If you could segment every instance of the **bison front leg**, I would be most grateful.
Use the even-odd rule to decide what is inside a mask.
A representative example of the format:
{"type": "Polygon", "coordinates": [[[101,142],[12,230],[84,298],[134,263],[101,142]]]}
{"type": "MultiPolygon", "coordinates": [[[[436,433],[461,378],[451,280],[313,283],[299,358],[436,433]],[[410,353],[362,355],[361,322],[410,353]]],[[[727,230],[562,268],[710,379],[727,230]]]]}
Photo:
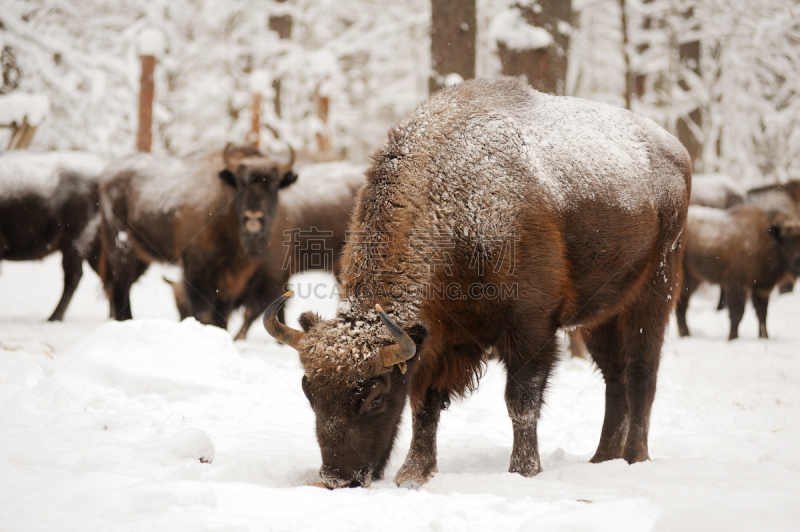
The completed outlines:
{"type": "Polygon", "coordinates": [[[540,345],[519,346],[507,351],[501,348],[502,358],[507,368],[507,379],[505,398],[513,429],[513,448],[508,471],[528,477],[534,476],[542,471],[538,449],[537,426],[548,378],[557,357],[557,343],[554,335],[540,345]]]}
{"type": "Polygon", "coordinates": [[[449,405],[449,396],[447,392],[428,388],[424,400],[415,409],[412,404],[412,424],[413,432],[411,446],[404,463],[395,476],[395,482],[399,485],[420,485],[426,483],[437,470],[436,434],[441,411],[449,405]]]}

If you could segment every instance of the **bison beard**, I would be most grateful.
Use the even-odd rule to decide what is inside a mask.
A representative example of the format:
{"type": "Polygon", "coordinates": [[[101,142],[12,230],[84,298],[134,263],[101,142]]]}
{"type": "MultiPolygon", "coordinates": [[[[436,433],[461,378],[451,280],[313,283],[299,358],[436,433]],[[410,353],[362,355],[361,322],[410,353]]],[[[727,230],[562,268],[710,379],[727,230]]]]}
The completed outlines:
{"type": "Polygon", "coordinates": [[[595,462],[623,457],[630,463],[648,459],[647,439],[661,346],[670,311],[679,292],[684,233],[691,177],[689,157],[678,141],[650,121],[605,105],[540,94],[517,79],[472,80],[437,93],[389,133],[389,141],[374,155],[366,186],[360,191],[349,228],[352,236],[342,256],[341,301],[335,319],[325,321],[310,312],[300,317],[302,332],[280,324],[276,313],[290,293],[278,299],[265,313],[264,326],[273,336],[298,350],[304,369],[303,389],[314,411],[323,463],[319,474],[329,488],[364,485],[381,476],[390,455],[406,398],[411,400],[413,431],[411,448],[395,479],[397,483],[425,483],[436,470],[436,434],[440,413],[454,396],[463,396],[476,386],[489,349],[507,369],[506,402],[515,435],[509,470],[530,477],[541,471],[537,439],[537,424],[549,375],[557,359],[557,331],[564,327],[581,327],[587,347],[606,380],[606,413],[595,462]],[[515,286],[509,297],[449,297],[432,295],[426,288],[447,283],[463,287],[515,286]],[[444,267],[425,245],[425,235],[446,235],[449,263],[444,267]],[[517,246],[513,252],[503,252],[503,237],[517,246]],[[485,268],[475,267],[480,260],[492,262],[485,268]]]}

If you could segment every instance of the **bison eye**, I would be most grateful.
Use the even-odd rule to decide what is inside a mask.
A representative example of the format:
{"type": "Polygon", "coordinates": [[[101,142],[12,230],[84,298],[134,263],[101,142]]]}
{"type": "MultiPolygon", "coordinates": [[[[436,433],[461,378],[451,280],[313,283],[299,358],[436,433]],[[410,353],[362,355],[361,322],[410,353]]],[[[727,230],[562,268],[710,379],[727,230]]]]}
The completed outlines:
{"type": "Polygon", "coordinates": [[[384,399],[384,395],[382,394],[373,399],[370,404],[368,408],[373,409],[377,408],[383,403],[384,399]]]}

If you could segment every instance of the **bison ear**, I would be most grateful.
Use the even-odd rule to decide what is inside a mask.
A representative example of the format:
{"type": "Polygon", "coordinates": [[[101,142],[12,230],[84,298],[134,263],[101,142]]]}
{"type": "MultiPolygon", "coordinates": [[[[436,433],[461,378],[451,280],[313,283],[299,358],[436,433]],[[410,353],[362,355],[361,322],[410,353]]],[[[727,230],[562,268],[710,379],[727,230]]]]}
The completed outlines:
{"type": "Polygon", "coordinates": [[[417,346],[421,345],[426,337],[428,332],[426,326],[421,322],[415,322],[403,329],[411,338],[417,346]]]}
{"type": "Polygon", "coordinates": [[[284,174],[278,188],[285,188],[291,185],[297,181],[298,177],[296,173],[290,170],[284,174]]]}
{"type": "Polygon", "coordinates": [[[219,175],[220,179],[227,184],[235,188],[236,188],[236,180],[234,174],[227,169],[225,169],[221,171],[220,170],[219,175]]]}
{"type": "Polygon", "coordinates": [[[781,226],[776,224],[772,224],[768,226],[767,231],[771,236],[777,239],[780,239],[781,235],[781,226]]]}
{"type": "Polygon", "coordinates": [[[297,319],[303,331],[307,333],[314,325],[322,320],[319,314],[311,311],[306,311],[297,319]]]}

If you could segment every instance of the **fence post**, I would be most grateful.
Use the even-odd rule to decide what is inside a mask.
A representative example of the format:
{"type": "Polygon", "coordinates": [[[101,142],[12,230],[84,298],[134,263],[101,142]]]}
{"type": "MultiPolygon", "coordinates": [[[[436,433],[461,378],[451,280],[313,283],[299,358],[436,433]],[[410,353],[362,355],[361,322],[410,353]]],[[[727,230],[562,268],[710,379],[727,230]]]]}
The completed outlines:
{"type": "Polygon", "coordinates": [[[141,58],[141,68],[140,89],[138,127],[138,152],[150,152],[152,143],[152,109],[154,94],[154,76],[155,58],[153,55],[143,55],[141,58]]]}

